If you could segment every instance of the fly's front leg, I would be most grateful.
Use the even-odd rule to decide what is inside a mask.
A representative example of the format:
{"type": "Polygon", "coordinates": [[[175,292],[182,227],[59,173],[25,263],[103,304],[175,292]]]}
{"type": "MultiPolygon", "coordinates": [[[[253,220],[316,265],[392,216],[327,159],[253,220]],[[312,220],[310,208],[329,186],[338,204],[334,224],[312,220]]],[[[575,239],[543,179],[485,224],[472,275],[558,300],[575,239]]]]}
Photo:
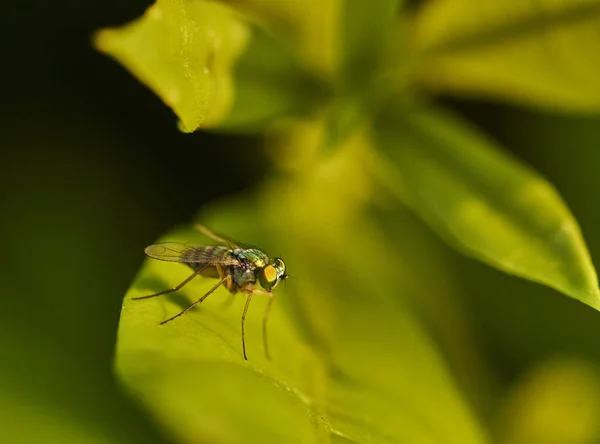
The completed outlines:
{"type": "Polygon", "coordinates": [[[273,301],[273,294],[274,293],[258,289],[253,290],[253,294],[261,294],[265,295],[269,297],[263,318],[263,344],[265,355],[268,360],[271,360],[268,344],[267,335],[267,324],[271,309],[273,301]]]}
{"type": "Polygon", "coordinates": [[[244,359],[247,360],[246,350],[245,343],[245,330],[244,328],[245,324],[245,320],[248,308],[253,294],[253,290],[243,290],[245,294],[246,292],[247,297],[246,301],[242,315],[241,321],[242,337],[242,343],[244,359]]]}

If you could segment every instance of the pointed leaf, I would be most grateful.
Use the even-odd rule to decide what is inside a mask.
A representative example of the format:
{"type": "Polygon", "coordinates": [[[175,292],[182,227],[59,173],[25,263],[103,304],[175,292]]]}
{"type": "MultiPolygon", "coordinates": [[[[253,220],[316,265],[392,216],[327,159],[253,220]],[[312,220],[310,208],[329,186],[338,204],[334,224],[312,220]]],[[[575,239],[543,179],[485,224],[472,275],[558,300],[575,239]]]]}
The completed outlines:
{"type": "Polygon", "coordinates": [[[505,153],[491,141],[454,117],[430,110],[415,112],[406,116],[391,112],[379,122],[378,143],[388,164],[384,165],[393,190],[428,222],[436,231],[459,249],[487,263],[510,273],[548,285],[595,308],[600,309],[597,277],[576,221],[552,186],[540,176],[505,153]]]}
{"type": "Polygon", "coordinates": [[[226,121],[228,126],[238,126],[244,129],[268,122],[270,118],[296,112],[304,112],[325,95],[319,83],[303,70],[295,59],[293,51],[266,33],[244,21],[241,15],[226,5],[217,2],[201,0],[158,0],[137,20],[120,28],[102,30],[96,36],[96,46],[103,52],[115,58],[158,95],[179,117],[181,130],[190,132],[200,128],[214,128],[226,121]]]}
{"type": "Polygon", "coordinates": [[[490,2],[481,2],[474,0],[437,0],[425,3],[415,18],[414,42],[423,60],[421,79],[427,86],[437,91],[491,97],[529,105],[548,107],[563,111],[598,111],[600,107],[600,85],[597,80],[600,69],[600,35],[597,30],[600,17],[600,0],[550,0],[534,1],[505,0],[490,2]]]}

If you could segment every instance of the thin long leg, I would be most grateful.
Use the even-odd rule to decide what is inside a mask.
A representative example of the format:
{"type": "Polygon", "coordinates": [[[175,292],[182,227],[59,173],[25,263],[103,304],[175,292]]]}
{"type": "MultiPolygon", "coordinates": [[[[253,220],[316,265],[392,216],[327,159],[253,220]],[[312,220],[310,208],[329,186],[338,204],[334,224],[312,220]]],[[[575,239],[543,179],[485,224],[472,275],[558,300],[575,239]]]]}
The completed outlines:
{"type": "Polygon", "coordinates": [[[224,238],[219,236],[201,224],[197,223],[196,223],[194,227],[199,231],[208,237],[218,242],[220,242],[228,244],[234,248],[240,248],[235,243],[230,240],[224,238]]]}
{"type": "Polygon", "coordinates": [[[184,314],[191,309],[197,305],[201,303],[220,286],[223,284],[227,277],[222,279],[205,294],[185,309],[180,312],[174,316],[160,323],[161,326],[171,321],[184,314]]]}
{"type": "Polygon", "coordinates": [[[253,293],[254,292],[251,291],[247,292],[247,297],[242,316],[241,320],[242,336],[242,342],[244,359],[247,360],[245,342],[245,335],[244,328],[245,320],[247,312],[253,293]]]}
{"type": "Polygon", "coordinates": [[[145,296],[130,298],[133,300],[138,300],[151,298],[159,296],[180,290],[182,287],[188,283],[205,269],[207,264],[196,271],[182,282],[176,286],[170,289],[164,290],[157,293],[145,296]]]}
{"type": "Polygon", "coordinates": [[[271,309],[273,301],[273,294],[270,292],[268,292],[269,299],[268,300],[263,319],[263,343],[266,357],[270,362],[271,358],[268,346],[267,335],[267,323],[271,309]]]}
{"type": "MultiPolygon", "coordinates": [[[[271,360],[268,344],[267,335],[267,324],[271,309],[273,301],[273,293],[264,290],[258,289],[249,290],[253,293],[251,294],[261,294],[265,295],[269,297],[265,311],[263,319],[263,344],[265,352],[266,358],[269,360],[271,360]]],[[[248,301],[247,301],[245,310],[244,311],[244,318],[247,309],[248,301]]],[[[243,327],[242,332],[243,334],[243,327]]]]}

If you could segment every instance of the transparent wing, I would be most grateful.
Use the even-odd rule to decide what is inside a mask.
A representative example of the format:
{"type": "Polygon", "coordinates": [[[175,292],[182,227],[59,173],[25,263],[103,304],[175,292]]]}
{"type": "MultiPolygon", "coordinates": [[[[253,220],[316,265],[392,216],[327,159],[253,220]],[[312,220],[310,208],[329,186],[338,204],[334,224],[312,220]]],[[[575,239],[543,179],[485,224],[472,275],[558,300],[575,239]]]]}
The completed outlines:
{"type": "Polygon", "coordinates": [[[231,257],[227,257],[224,253],[228,251],[226,248],[219,246],[196,246],[188,244],[176,242],[165,242],[148,246],[144,251],[148,256],[155,259],[164,261],[188,263],[199,263],[227,265],[238,265],[239,261],[231,257]]]}
{"type": "Polygon", "coordinates": [[[228,237],[221,234],[217,234],[203,225],[199,223],[194,223],[194,229],[195,229],[211,239],[215,240],[223,245],[227,245],[230,249],[238,249],[236,248],[245,249],[258,248],[258,247],[241,242],[232,240],[228,237]]]}
{"type": "Polygon", "coordinates": [[[208,237],[214,240],[223,244],[228,245],[232,248],[239,248],[238,243],[224,236],[217,234],[200,223],[196,223],[193,228],[195,229],[203,234],[208,237]]]}

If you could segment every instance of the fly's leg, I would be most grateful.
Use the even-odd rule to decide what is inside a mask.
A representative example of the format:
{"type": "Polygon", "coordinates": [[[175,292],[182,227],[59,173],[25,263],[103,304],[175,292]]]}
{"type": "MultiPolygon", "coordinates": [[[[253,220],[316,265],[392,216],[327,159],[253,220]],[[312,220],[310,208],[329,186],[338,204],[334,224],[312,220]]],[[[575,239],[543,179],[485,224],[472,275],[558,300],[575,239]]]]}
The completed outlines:
{"type": "Polygon", "coordinates": [[[220,286],[224,283],[227,277],[222,279],[205,294],[185,309],[180,312],[174,316],[160,323],[161,326],[171,321],[184,314],[191,309],[197,305],[201,303],[220,286]]]}
{"type": "Polygon", "coordinates": [[[245,344],[245,333],[244,328],[245,320],[247,312],[251,299],[254,294],[261,294],[269,296],[265,313],[263,319],[263,344],[265,352],[266,358],[271,361],[268,345],[267,336],[267,322],[270,312],[273,300],[273,293],[262,290],[256,289],[247,289],[243,292],[246,293],[247,297],[242,316],[242,343],[244,355],[244,359],[247,360],[245,344]]]}
{"type": "Polygon", "coordinates": [[[206,236],[218,242],[224,243],[229,245],[230,247],[234,249],[239,248],[235,243],[220,236],[219,236],[201,224],[197,223],[194,226],[195,229],[199,231],[206,236]]]}
{"type": "Polygon", "coordinates": [[[248,290],[244,292],[248,295],[247,296],[246,303],[245,304],[241,319],[242,341],[242,343],[244,359],[247,360],[246,350],[245,343],[245,332],[244,330],[245,320],[248,308],[253,294],[253,290],[248,290]]]}
{"type": "Polygon", "coordinates": [[[196,271],[182,282],[176,286],[170,289],[164,290],[157,293],[145,296],[130,298],[133,300],[138,300],[151,298],[159,296],[180,290],[184,286],[188,283],[205,269],[206,265],[196,271]]]}
{"type": "Polygon", "coordinates": [[[273,294],[274,293],[258,289],[253,290],[253,294],[261,294],[265,295],[269,297],[263,318],[263,323],[262,327],[263,331],[263,344],[265,355],[268,360],[271,360],[268,344],[267,335],[267,324],[271,309],[273,301],[273,294]]]}

